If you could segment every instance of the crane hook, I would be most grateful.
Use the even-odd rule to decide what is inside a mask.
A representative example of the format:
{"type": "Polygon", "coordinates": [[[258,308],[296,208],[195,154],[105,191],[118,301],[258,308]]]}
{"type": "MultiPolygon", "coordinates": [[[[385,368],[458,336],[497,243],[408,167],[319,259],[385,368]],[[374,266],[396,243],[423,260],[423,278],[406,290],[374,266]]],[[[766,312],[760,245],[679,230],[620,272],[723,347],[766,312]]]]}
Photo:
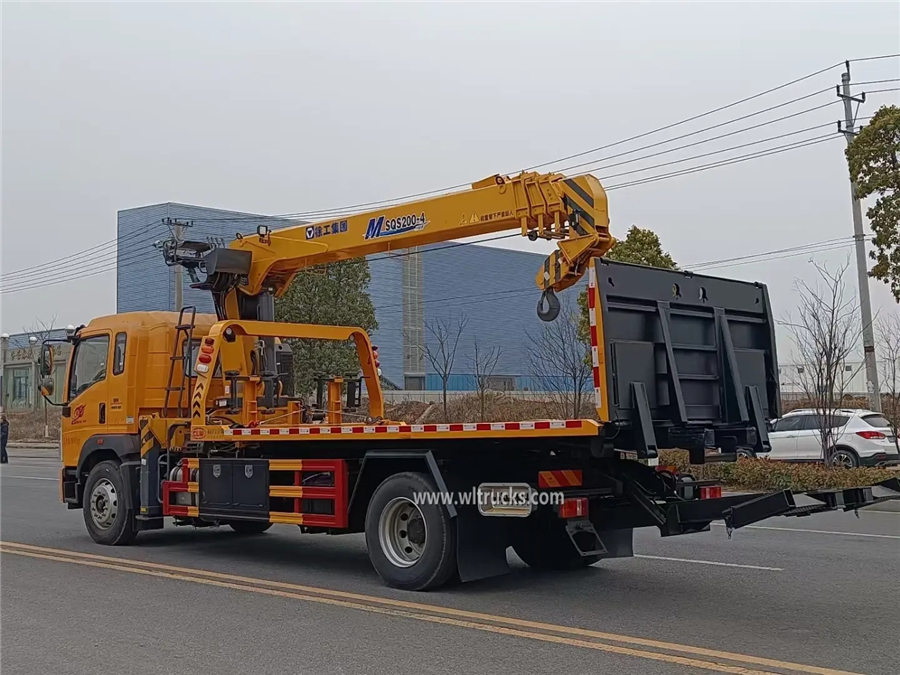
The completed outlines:
{"type": "Polygon", "coordinates": [[[542,293],[537,306],[537,314],[539,319],[546,322],[551,322],[555,320],[559,314],[561,307],[559,299],[557,298],[553,289],[545,289],[542,293]],[[546,302],[546,309],[544,306],[546,302]]]}

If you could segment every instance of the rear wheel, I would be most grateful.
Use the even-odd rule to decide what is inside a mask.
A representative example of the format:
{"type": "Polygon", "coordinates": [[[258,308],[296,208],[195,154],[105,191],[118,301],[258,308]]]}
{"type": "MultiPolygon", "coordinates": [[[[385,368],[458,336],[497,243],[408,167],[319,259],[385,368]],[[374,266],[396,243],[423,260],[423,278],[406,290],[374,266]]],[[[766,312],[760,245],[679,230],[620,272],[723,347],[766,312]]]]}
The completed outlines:
{"type": "Polygon", "coordinates": [[[440,504],[417,503],[415,495],[438,494],[437,489],[429,474],[406,472],[391,476],[381,483],[372,496],[366,514],[365,535],[370,559],[377,573],[387,584],[396,588],[419,591],[436,588],[446,583],[456,573],[456,532],[446,507],[440,504]]]}
{"type": "MultiPolygon", "coordinates": [[[[536,519],[532,515],[527,521],[517,535],[513,547],[514,551],[528,566],[536,569],[567,570],[581,569],[600,561],[600,555],[582,556],[566,532],[564,520],[536,519]]],[[[593,539],[586,531],[576,535],[593,539]]],[[[590,545],[593,541],[582,544],[590,545]]]]}
{"type": "Polygon", "coordinates": [[[756,458],[756,454],[752,448],[738,447],[736,450],[736,455],[738,459],[751,459],[756,458]]]}
{"type": "Polygon", "coordinates": [[[274,523],[257,521],[229,521],[227,524],[236,532],[242,534],[260,534],[266,532],[274,523]]]}
{"type": "Polygon", "coordinates": [[[133,510],[126,508],[126,500],[124,483],[117,463],[113,461],[102,461],[91,470],[85,485],[83,508],[84,521],[91,537],[96,543],[104,545],[124,545],[133,541],[137,534],[133,510]]]}
{"type": "Polygon", "coordinates": [[[838,448],[833,451],[831,458],[831,465],[837,468],[845,468],[849,469],[859,467],[859,460],[855,452],[851,450],[843,448],[838,448]]]}

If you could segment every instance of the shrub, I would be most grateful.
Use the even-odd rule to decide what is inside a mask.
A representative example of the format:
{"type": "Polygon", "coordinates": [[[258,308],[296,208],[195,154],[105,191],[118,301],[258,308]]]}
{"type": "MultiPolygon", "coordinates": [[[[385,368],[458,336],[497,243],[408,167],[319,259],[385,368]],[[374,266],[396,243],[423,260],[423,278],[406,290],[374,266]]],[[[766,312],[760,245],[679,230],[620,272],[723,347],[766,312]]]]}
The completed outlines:
{"type": "Polygon", "coordinates": [[[699,480],[720,480],[726,487],[737,490],[760,491],[771,491],[787,489],[798,492],[821,489],[860,487],[874,484],[897,475],[894,471],[878,468],[858,468],[852,469],[834,468],[819,464],[793,464],[762,459],[741,459],[733,463],[713,463],[701,465],[689,465],[687,450],[663,450],[659,452],[661,465],[676,466],[680,472],[689,473],[699,480]]]}

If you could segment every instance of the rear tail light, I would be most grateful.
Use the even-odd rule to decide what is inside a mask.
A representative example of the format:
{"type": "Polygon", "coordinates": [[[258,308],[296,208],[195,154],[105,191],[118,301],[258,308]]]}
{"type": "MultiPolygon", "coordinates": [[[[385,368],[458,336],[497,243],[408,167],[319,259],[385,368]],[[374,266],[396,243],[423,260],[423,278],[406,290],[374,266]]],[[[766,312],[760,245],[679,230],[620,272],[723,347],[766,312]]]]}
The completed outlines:
{"type": "Polygon", "coordinates": [[[722,490],[721,486],[704,486],[699,488],[700,492],[700,499],[717,499],[722,497],[722,490]]]}
{"type": "Polygon", "coordinates": [[[207,354],[203,353],[201,353],[198,357],[198,361],[201,363],[207,364],[211,363],[211,356],[207,354]]]}
{"type": "Polygon", "coordinates": [[[859,436],[868,440],[880,439],[884,439],[887,437],[884,433],[876,431],[859,431],[855,433],[859,436]]]}
{"type": "Polygon", "coordinates": [[[559,509],[559,517],[566,519],[578,517],[588,517],[588,499],[584,497],[565,499],[559,509]]]}

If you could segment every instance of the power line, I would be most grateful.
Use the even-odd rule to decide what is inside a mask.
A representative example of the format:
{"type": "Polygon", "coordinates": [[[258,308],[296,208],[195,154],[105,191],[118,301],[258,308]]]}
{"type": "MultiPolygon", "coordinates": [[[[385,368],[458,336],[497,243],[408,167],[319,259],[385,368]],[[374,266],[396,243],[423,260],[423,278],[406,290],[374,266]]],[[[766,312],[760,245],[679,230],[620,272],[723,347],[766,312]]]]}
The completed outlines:
{"type": "MultiPolygon", "coordinates": [[[[607,187],[607,190],[634,186],[642,184],[693,173],[700,171],[741,162],[759,157],[766,156],[788,150],[815,144],[818,140],[814,139],[809,139],[811,141],[794,144],[790,144],[758,153],[753,153],[746,155],[717,162],[690,168],[657,176],[646,177],[638,180],[607,187]]],[[[83,252],[69,255],[64,258],[31,268],[27,268],[10,273],[14,288],[10,289],[4,289],[4,292],[14,292],[20,290],[27,290],[19,282],[25,281],[25,278],[37,276],[41,273],[40,271],[52,265],[56,262],[63,262],[77,257],[81,253],[95,251],[89,259],[94,259],[102,263],[102,258],[107,257],[102,252],[97,250],[123,240],[127,237],[132,237],[137,236],[141,233],[135,233],[121,238],[100,244],[90,248],[83,252]],[[15,278],[17,274],[21,278],[15,278]]],[[[738,121],[750,117],[803,100],[830,90],[830,89],[824,90],[793,99],[788,102],[774,106],[768,108],[733,120],[698,131],[645,147],[649,148],[673,141],[683,137],[692,135],[738,121]]],[[[614,174],[613,177],[633,173],[638,173],[643,171],[647,171],[664,166],[678,163],[733,150],[738,148],[756,144],[782,137],[787,136],[792,134],[785,134],[768,139],[763,139],[750,144],[746,144],[714,152],[683,159],[673,162],[658,165],[634,171],[626,172],[619,174],[614,174]]],[[[686,145],[681,148],[675,148],[665,151],[666,153],[672,151],[689,147],[746,131],[755,128],[800,115],[827,106],[816,107],[761,124],[709,139],[686,145]]],[[[250,216],[238,218],[220,218],[197,219],[204,222],[210,222],[230,220],[263,220],[273,218],[280,218],[280,216],[261,216],[250,216]]],[[[775,88],[732,104],[708,113],[717,112],[720,110],[754,98],[764,95],[773,91],[790,85],[819,73],[818,72],[809,76],[775,88]]],[[[56,276],[51,276],[51,279],[58,283],[77,278],[64,274],[60,277],[60,272],[74,272],[75,268],[68,270],[55,270],[56,276]]],[[[92,269],[91,273],[83,276],[92,276],[93,274],[111,270],[112,266],[106,268],[92,269]]],[[[650,155],[634,159],[629,162],[623,162],[615,165],[619,165],[639,161],[643,159],[665,153],[655,153],[655,155],[650,155]]],[[[894,88],[890,88],[872,91],[868,93],[879,93],[883,92],[898,91],[894,88]]],[[[29,286],[28,288],[40,287],[53,284],[39,283],[38,284],[29,286]]],[[[615,157],[630,154],[638,150],[628,153],[621,153],[612,157],[615,157]]],[[[510,237],[515,235],[504,235],[495,239],[500,239],[510,237]]],[[[398,257],[404,254],[393,254],[385,257],[398,257]]],[[[128,258],[123,260],[118,260],[118,264],[128,262],[128,258]]],[[[447,247],[440,248],[446,248],[464,244],[452,244],[447,247]]],[[[85,261],[84,260],[74,261],[82,265],[85,261]]],[[[673,125],[668,125],[668,127],[675,126],[680,123],[676,123],[673,125]]],[[[218,233],[210,236],[219,237],[218,233]]],[[[46,282],[46,279],[41,279],[40,282],[46,282]]],[[[807,130],[810,130],[818,127],[812,127],[807,130]]],[[[646,134],[655,133],[655,130],[646,134]]],[[[380,200],[383,201],[395,201],[393,200],[380,200]]],[[[429,250],[441,250],[439,249],[426,249],[429,250]]],[[[705,112],[704,114],[698,117],[706,116],[705,112]]],[[[827,140],[823,136],[821,140],[827,140]]],[[[608,167],[598,167],[601,168],[610,168],[608,167]]],[[[108,262],[112,263],[111,258],[108,262]]],[[[586,162],[581,165],[589,163],[586,162]]],[[[438,191],[431,191],[432,193],[438,191]]],[[[484,241],[491,241],[490,239],[484,241]]]]}
{"type": "MultiPolygon", "coordinates": [[[[713,151],[641,168],[603,176],[599,179],[603,180],[638,173],[681,163],[749,147],[753,147],[762,144],[776,140],[796,135],[829,126],[835,126],[835,123],[826,123],[826,124],[814,126],[799,130],[758,140],[713,151]]],[[[593,167],[587,170],[592,173],[608,167],[593,167]]]]}
{"type": "Polygon", "coordinates": [[[2,294],[34,289],[74,280],[104,272],[119,269],[126,269],[147,259],[143,247],[151,246],[156,237],[152,236],[134,243],[135,248],[125,252],[121,258],[117,255],[107,260],[101,261],[84,268],[73,268],[58,270],[38,279],[32,280],[15,280],[10,284],[4,284],[2,294]]]}
{"type": "Polygon", "coordinates": [[[608,144],[561,158],[526,168],[525,170],[531,170],[542,167],[580,157],[636,140],[697,120],[775,92],[827,72],[841,65],[841,62],[834,64],[804,76],[731,103],[719,107],[703,113],[689,117],[679,121],[614,143],[608,144]]]}
{"type": "MultiPolygon", "coordinates": [[[[606,187],[606,190],[620,189],[679,176],[729,165],[805,147],[836,138],[837,134],[815,139],[781,146],[764,151],[749,154],[656,176],[647,177],[634,181],[606,187]]],[[[8,289],[4,288],[2,292],[4,294],[39,288],[91,276],[115,269],[123,269],[129,266],[128,261],[121,261],[126,264],[117,265],[113,262],[109,268],[92,269],[89,273],[80,275],[72,272],[60,278],[52,278],[33,285],[8,289]]],[[[462,241],[443,246],[425,249],[417,252],[425,253],[468,245],[462,241]]],[[[413,250],[402,253],[393,253],[371,258],[370,262],[383,259],[404,257],[413,254],[413,250]]],[[[485,239],[478,243],[498,240],[520,236],[518,232],[485,239]]],[[[142,262],[145,258],[139,254],[131,258],[131,262],[142,262]]]]}
{"type": "Polygon", "coordinates": [[[653,177],[649,177],[633,181],[609,186],[604,189],[608,192],[613,190],[627,188],[700,172],[729,165],[736,164],[755,159],[815,145],[840,137],[836,134],[820,138],[816,140],[783,146],[777,149],[752,153],[734,158],[668,173],[653,177]]]}
{"type": "MultiPolygon", "coordinates": [[[[17,281],[22,278],[44,273],[49,267],[55,267],[59,264],[68,261],[80,263],[93,259],[98,255],[105,256],[112,252],[112,247],[122,242],[140,237],[146,234],[146,230],[140,229],[95,246],[58,259],[37,265],[16,270],[2,275],[1,280],[17,281]],[[87,258],[81,257],[90,252],[87,258]],[[105,252],[99,249],[110,249],[105,252]]],[[[157,228],[163,224],[155,218],[153,221],[140,225],[139,228],[151,227],[157,228]]]]}
{"type": "MultiPolygon", "coordinates": [[[[670,129],[703,118],[786,88],[825,73],[841,65],[843,61],[834,64],[777,86],[702,113],[657,128],[625,139],[528,167],[522,170],[528,171],[573,159],[614,147],[670,129]]],[[[387,204],[445,192],[449,192],[469,187],[469,183],[462,183],[453,186],[415,193],[401,197],[365,202],[342,207],[280,214],[280,217],[310,217],[319,215],[329,218],[328,214],[348,212],[358,208],[387,204]]],[[[830,87],[774,107],[781,107],[832,90],[830,87]]],[[[771,108],[760,112],[765,112],[775,108],[771,108]]],[[[232,220],[246,220],[246,218],[232,220]]]]}
{"type": "MultiPolygon", "coordinates": [[[[812,112],[832,106],[839,101],[830,101],[830,102],[788,115],[723,134],[704,139],[640,157],[619,162],[602,168],[608,168],[640,161],[652,157],[673,152],[733,136],[812,112]]],[[[639,150],[648,149],[690,136],[695,134],[685,134],[685,135],[647,146],[632,151],[621,153],[604,158],[603,161],[629,155],[639,150]]],[[[594,159],[560,169],[560,173],[589,165],[598,160],[594,159]]],[[[708,128],[694,133],[700,133],[715,127],[708,128]]]]}
{"type": "Polygon", "coordinates": [[[887,55],[882,55],[867,57],[852,59],[848,61],[852,63],[855,62],[862,62],[880,60],[900,57],[900,54],[885,54],[887,55]]]}

